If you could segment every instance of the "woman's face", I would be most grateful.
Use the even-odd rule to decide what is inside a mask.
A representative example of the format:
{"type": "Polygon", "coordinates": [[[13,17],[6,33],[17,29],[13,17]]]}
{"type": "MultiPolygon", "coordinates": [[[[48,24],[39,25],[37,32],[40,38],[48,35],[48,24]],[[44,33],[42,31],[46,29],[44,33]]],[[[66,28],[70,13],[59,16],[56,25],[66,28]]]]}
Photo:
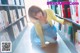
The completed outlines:
{"type": "Polygon", "coordinates": [[[34,16],[38,19],[43,18],[43,16],[42,12],[39,12],[34,16]]]}
{"type": "Polygon", "coordinates": [[[38,12],[35,16],[38,20],[43,21],[47,20],[46,19],[44,15],[43,16],[42,12],[38,12]]]}

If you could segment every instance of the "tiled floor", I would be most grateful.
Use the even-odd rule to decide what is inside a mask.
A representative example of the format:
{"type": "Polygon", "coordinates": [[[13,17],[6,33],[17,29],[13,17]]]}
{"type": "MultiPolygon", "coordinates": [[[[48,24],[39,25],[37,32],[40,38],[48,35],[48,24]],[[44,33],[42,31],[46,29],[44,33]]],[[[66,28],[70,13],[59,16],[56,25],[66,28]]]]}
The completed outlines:
{"type": "Polygon", "coordinates": [[[29,33],[31,26],[30,28],[31,24],[29,27],[25,32],[18,45],[14,51],[13,53],[72,53],[70,51],[63,41],[58,34],[58,40],[57,38],[58,43],[50,44],[48,44],[46,48],[40,48],[40,46],[36,46],[39,47],[37,49],[33,49],[31,45],[30,38],[30,34],[29,36],[30,32],[29,33]]]}

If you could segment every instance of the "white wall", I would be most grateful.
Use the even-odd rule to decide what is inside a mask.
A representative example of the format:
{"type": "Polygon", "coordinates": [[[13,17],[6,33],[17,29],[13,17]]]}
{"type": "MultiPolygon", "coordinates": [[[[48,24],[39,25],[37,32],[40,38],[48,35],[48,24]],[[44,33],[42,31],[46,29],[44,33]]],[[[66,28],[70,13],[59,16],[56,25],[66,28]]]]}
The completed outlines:
{"type": "Polygon", "coordinates": [[[28,20],[29,22],[28,12],[28,8],[33,5],[39,6],[40,8],[44,10],[44,9],[48,8],[47,4],[47,0],[24,0],[25,2],[26,11],[28,20]]]}

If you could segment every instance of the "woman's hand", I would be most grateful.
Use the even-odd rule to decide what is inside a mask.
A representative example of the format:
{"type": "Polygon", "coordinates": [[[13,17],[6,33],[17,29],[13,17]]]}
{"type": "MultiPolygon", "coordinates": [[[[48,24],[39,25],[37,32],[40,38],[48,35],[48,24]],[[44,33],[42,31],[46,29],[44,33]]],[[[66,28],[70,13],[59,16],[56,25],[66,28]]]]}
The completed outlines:
{"type": "Polygon", "coordinates": [[[66,24],[70,22],[66,20],[65,19],[63,24],[66,24]]]}
{"type": "Polygon", "coordinates": [[[46,44],[40,46],[43,48],[47,47],[46,46],[46,44]]]}

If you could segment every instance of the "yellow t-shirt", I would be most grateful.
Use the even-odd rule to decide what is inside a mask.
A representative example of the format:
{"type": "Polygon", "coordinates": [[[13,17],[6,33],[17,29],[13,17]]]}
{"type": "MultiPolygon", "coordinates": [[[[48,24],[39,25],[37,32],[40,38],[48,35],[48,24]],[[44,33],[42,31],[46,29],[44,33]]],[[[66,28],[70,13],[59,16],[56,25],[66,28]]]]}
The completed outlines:
{"type": "MultiPolygon", "coordinates": [[[[50,9],[45,9],[47,10],[43,10],[47,13],[47,19],[48,23],[52,26],[52,20],[56,21],[62,24],[64,23],[64,20],[59,18],[55,16],[54,11],[50,9]]],[[[41,25],[38,21],[35,25],[34,23],[35,27],[35,28],[37,35],[38,35],[43,37],[43,33],[41,25]]]]}

